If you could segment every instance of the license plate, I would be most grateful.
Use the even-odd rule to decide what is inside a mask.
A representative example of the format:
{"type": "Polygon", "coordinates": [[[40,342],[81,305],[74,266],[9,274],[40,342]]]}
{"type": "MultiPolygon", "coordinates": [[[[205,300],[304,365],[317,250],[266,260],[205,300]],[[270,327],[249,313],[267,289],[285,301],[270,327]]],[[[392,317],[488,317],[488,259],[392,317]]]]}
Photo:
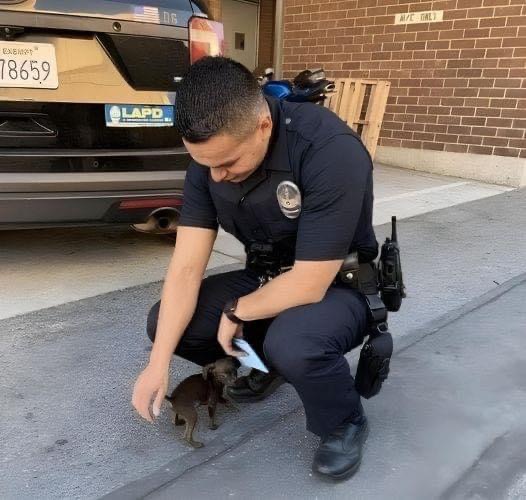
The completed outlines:
{"type": "Polygon", "coordinates": [[[58,88],[58,75],[55,48],[52,44],[24,42],[10,42],[0,41],[0,87],[35,88],[55,89],[58,88]]]}

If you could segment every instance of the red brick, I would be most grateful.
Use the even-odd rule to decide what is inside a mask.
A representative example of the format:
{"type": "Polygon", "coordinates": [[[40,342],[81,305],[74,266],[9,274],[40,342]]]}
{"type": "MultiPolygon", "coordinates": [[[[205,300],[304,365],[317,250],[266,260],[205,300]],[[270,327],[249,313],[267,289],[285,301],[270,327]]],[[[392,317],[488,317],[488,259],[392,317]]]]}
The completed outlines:
{"type": "Polygon", "coordinates": [[[443,116],[439,116],[437,122],[440,124],[460,124],[461,122],[461,117],[459,116],[455,116],[441,115],[443,116]]]}
{"type": "Polygon", "coordinates": [[[518,28],[516,27],[506,27],[504,28],[491,28],[491,37],[497,38],[512,37],[516,37],[518,33],[518,28]]]}
{"type": "Polygon", "coordinates": [[[519,59],[500,59],[499,62],[499,68],[524,68],[524,62],[519,59]]]}
{"type": "MultiPolygon", "coordinates": [[[[489,68],[487,69],[483,69],[482,72],[482,76],[488,78],[488,77],[499,78],[507,78],[509,75],[509,69],[501,68],[489,68]]],[[[496,80],[495,86],[500,86],[497,82],[500,80],[496,80]]]]}
{"type": "MultiPolygon", "coordinates": [[[[419,41],[437,40],[443,37],[439,36],[444,32],[434,32],[420,31],[418,32],[417,33],[416,40],[419,41]]],[[[452,31],[448,31],[447,33],[452,33],[452,31]]],[[[415,26],[419,26],[417,25],[412,25],[415,26]]],[[[456,30],[459,31],[463,31],[461,30],[456,30]]]]}
{"type": "MultiPolygon", "coordinates": [[[[471,127],[467,126],[457,125],[449,125],[447,128],[447,133],[449,134],[453,134],[457,136],[460,135],[471,135],[471,127]]],[[[452,142],[442,138],[443,136],[439,138],[437,134],[437,140],[444,140],[444,142],[452,142]]],[[[457,141],[452,141],[455,142],[457,141]]]]}
{"type": "MultiPolygon", "coordinates": [[[[433,49],[448,49],[450,44],[450,41],[446,40],[441,40],[435,41],[431,40],[426,42],[426,47],[424,48],[433,49]]],[[[439,55],[439,51],[437,51],[437,58],[439,55]]],[[[414,42],[417,43],[421,43],[419,42],[414,42]]]]}
{"type": "Polygon", "coordinates": [[[454,142],[452,143],[458,142],[458,135],[454,134],[436,134],[435,137],[435,141],[440,142],[450,142],[448,143],[454,142]]]}
{"type": "Polygon", "coordinates": [[[458,0],[456,8],[458,9],[469,8],[467,9],[479,7],[482,5],[482,0],[458,0]]]}
{"type": "MultiPolygon", "coordinates": [[[[435,133],[446,133],[447,129],[447,125],[426,124],[425,124],[425,131],[435,133]]],[[[417,125],[421,125],[419,124],[414,124],[417,125]]]]}
{"type": "Polygon", "coordinates": [[[507,5],[509,4],[509,0],[483,0],[483,5],[486,6],[492,6],[507,5]]]}
{"type": "MultiPolygon", "coordinates": [[[[508,128],[502,128],[497,130],[497,137],[516,138],[523,138],[524,134],[524,130],[519,130],[508,128]]],[[[502,121],[507,121],[511,122],[511,120],[504,120],[502,121]]]]}
{"type": "MultiPolygon", "coordinates": [[[[518,77],[521,78],[526,78],[526,64],[524,67],[520,68],[513,68],[509,70],[509,77],[512,78],[518,77]]],[[[524,81],[523,84],[524,86],[524,81]]]]}
{"type": "Polygon", "coordinates": [[[464,106],[471,107],[488,107],[490,103],[490,102],[489,98],[484,98],[479,97],[475,98],[466,98],[465,101],[464,106]]]}
{"type": "MultiPolygon", "coordinates": [[[[439,37],[439,39],[444,40],[450,40],[463,39],[464,35],[464,30],[460,29],[456,30],[452,30],[440,32],[439,37]]],[[[424,38],[417,37],[417,39],[422,39],[424,38]]]]}
{"type": "Polygon", "coordinates": [[[505,148],[499,148],[495,147],[494,150],[493,154],[496,155],[500,156],[517,157],[519,156],[519,149],[505,148]]]}
{"type": "MultiPolygon", "coordinates": [[[[423,131],[425,126],[424,124],[414,123],[404,123],[403,125],[403,129],[409,131],[423,131]]],[[[397,128],[401,127],[400,126],[400,124],[396,123],[397,128]]]]}
{"type": "Polygon", "coordinates": [[[496,99],[491,99],[491,107],[502,108],[516,108],[517,106],[517,99],[510,99],[502,98],[504,99],[494,98],[496,99]]]}
{"type": "Polygon", "coordinates": [[[475,112],[476,108],[463,106],[464,107],[454,107],[450,110],[452,115],[465,116],[471,116],[475,115],[475,112]]]}
{"type": "Polygon", "coordinates": [[[475,88],[455,88],[454,90],[454,94],[455,96],[464,97],[476,97],[479,93],[479,89],[475,88]]]}
{"type": "MultiPolygon", "coordinates": [[[[511,127],[513,123],[511,119],[495,118],[487,118],[486,124],[487,126],[504,127],[511,127]]],[[[497,135],[500,135],[498,130],[497,135]]]]}
{"type": "Polygon", "coordinates": [[[511,147],[522,148],[526,148],[526,139],[513,139],[509,141],[509,146],[511,147]]]}
{"type": "Polygon", "coordinates": [[[445,79],[444,84],[445,87],[468,87],[468,80],[466,79],[454,78],[451,79],[445,79]]]}
{"type": "Polygon", "coordinates": [[[445,97],[453,95],[454,88],[433,88],[428,90],[430,90],[430,96],[434,96],[445,97]]]}
{"type": "Polygon", "coordinates": [[[381,138],[379,142],[379,145],[383,146],[398,147],[398,148],[401,147],[401,140],[397,139],[389,139],[381,138]]]}
{"type": "Polygon", "coordinates": [[[447,63],[447,68],[470,68],[472,65],[472,60],[470,59],[449,59],[447,63]]]}
{"type": "Polygon", "coordinates": [[[465,99],[461,97],[449,97],[447,98],[442,98],[441,103],[441,105],[446,106],[464,106],[465,104],[465,99]]]}
{"type": "Polygon", "coordinates": [[[479,93],[479,97],[504,97],[504,89],[480,89],[479,93]]]}
{"type": "Polygon", "coordinates": [[[417,149],[422,149],[422,143],[418,141],[416,141],[402,140],[401,146],[404,148],[417,149]]]}
{"type": "Polygon", "coordinates": [[[480,26],[481,28],[488,27],[502,27],[506,25],[506,17],[488,17],[490,18],[480,19],[479,27],[480,26]]]}
{"type": "Polygon", "coordinates": [[[499,49],[487,49],[486,53],[486,57],[489,58],[495,58],[512,57],[513,55],[513,48],[501,48],[499,49]]]}
{"type": "Polygon", "coordinates": [[[526,17],[523,15],[519,16],[516,16],[507,18],[507,26],[522,26],[526,25],[526,17]]]}
{"type": "Polygon", "coordinates": [[[475,154],[482,154],[491,155],[494,147],[484,146],[470,145],[468,148],[468,153],[475,154]]]}
{"type": "Polygon", "coordinates": [[[514,88],[520,88],[521,86],[521,79],[508,78],[504,78],[502,79],[496,79],[495,82],[495,87],[514,88]]]}
{"type": "Polygon", "coordinates": [[[480,135],[488,137],[489,136],[495,136],[497,132],[497,129],[492,127],[473,127],[472,130],[472,134],[475,135],[480,135]]]}
{"type": "Polygon", "coordinates": [[[497,137],[484,137],[483,142],[484,145],[497,146],[508,146],[509,139],[505,138],[497,137]]]}
{"type": "Polygon", "coordinates": [[[466,144],[470,144],[481,145],[482,143],[482,137],[473,136],[465,135],[466,136],[461,136],[458,138],[458,142],[461,143],[466,144]]]}
{"type": "Polygon", "coordinates": [[[434,139],[434,135],[433,133],[419,132],[414,132],[413,135],[413,139],[417,140],[426,141],[433,141],[434,139]]]}
{"type": "Polygon", "coordinates": [[[482,126],[486,125],[486,121],[487,119],[483,117],[471,117],[473,116],[468,117],[464,116],[461,120],[461,124],[463,125],[476,126],[482,126]]]}
{"type": "Polygon", "coordinates": [[[477,108],[476,113],[477,116],[494,117],[500,117],[501,115],[501,111],[500,109],[486,108],[477,108]]]}
{"type": "Polygon", "coordinates": [[[415,32],[407,33],[403,32],[405,33],[397,33],[393,35],[390,35],[394,37],[394,41],[403,41],[401,42],[408,41],[415,41],[416,39],[416,34],[415,32]]]}
{"type": "Polygon", "coordinates": [[[517,6],[513,6],[497,7],[495,9],[494,17],[520,16],[521,14],[521,8],[518,4],[517,6]]]}
{"type": "Polygon", "coordinates": [[[435,142],[423,142],[423,149],[430,150],[432,150],[443,151],[444,147],[444,144],[439,143],[435,142]]]}
{"type": "Polygon", "coordinates": [[[435,124],[440,117],[436,115],[430,115],[426,114],[424,115],[416,115],[414,121],[417,123],[422,123],[426,124],[428,123],[435,124]]]}
{"type": "Polygon", "coordinates": [[[522,88],[520,89],[507,89],[505,95],[507,98],[511,98],[526,99],[526,88],[522,88]]]}
{"type": "Polygon", "coordinates": [[[464,78],[462,77],[469,78],[478,78],[482,76],[482,69],[458,69],[457,72],[457,76],[460,78],[464,78]]]}
{"type": "Polygon", "coordinates": [[[444,150],[449,152],[466,153],[468,150],[468,146],[463,144],[445,144],[445,146],[444,150]]]}
{"type": "Polygon", "coordinates": [[[475,39],[488,37],[490,34],[490,29],[488,28],[480,28],[478,29],[466,29],[464,33],[464,37],[467,38],[477,38],[475,39]]]}
{"type": "Polygon", "coordinates": [[[475,46],[477,49],[492,48],[500,48],[502,44],[502,38],[482,38],[480,39],[476,39],[475,42],[475,46]]]}
{"type": "Polygon", "coordinates": [[[458,39],[460,40],[451,40],[450,43],[451,49],[453,49],[474,48],[477,41],[478,40],[469,39],[471,40],[458,39]]]}
{"type": "Polygon", "coordinates": [[[494,85],[495,79],[485,78],[480,78],[478,79],[470,79],[469,84],[469,86],[474,87],[483,88],[481,87],[492,88],[494,85]]]}

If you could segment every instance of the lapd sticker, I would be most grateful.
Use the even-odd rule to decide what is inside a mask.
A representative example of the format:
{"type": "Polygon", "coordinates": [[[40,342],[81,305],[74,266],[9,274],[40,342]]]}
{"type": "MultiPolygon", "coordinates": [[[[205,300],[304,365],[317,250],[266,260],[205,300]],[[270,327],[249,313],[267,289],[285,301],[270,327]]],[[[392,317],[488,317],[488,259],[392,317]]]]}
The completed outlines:
{"type": "Polygon", "coordinates": [[[140,105],[105,104],[105,111],[106,126],[111,127],[171,127],[174,123],[174,110],[173,106],[159,105],[160,106],[140,105]]]}
{"type": "Polygon", "coordinates": [[[282,212],[287,218],[294,219],[299,217],[301,210],[301,194],[297,185],[290,181],[283,181],[277,186],[276,194],[279,205],[282,212]]]}

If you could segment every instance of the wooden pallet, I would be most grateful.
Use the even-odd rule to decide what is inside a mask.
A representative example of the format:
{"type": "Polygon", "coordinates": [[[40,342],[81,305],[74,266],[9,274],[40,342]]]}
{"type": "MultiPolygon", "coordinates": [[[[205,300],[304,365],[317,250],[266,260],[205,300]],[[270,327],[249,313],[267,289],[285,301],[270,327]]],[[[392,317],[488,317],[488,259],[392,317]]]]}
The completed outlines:
{"type": "Polygon", "coordinates": [[[361,136],[362,140],[373,158],[375,154],[390,87],[390,82],[378,80],[342,78],[335,80],[336,93],[329,96],[324,105],[333,111],[355,131],[361,136]]]}

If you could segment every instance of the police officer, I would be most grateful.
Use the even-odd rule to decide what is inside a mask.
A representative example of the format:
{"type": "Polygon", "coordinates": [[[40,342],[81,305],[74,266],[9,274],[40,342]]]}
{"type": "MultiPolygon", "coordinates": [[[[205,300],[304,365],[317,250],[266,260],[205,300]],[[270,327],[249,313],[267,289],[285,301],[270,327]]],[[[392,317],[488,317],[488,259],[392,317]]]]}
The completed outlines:
{"type": "Polygon", "coordinates": [[[367,327],[367,307],[362,294],[335,279],[346,255],[357,250],[361,263],[373,260],[379,251],[372,224],[373,189],[371,157],[353,131],[331,111],[313,104],[281,102],[265,98],[253,75],[239,63],[223,57],[206,57],[191,66],[177,93],[177,124],[193,161],[188,168],[184,189],[184,201],[175,250],[168,269],[161,299],[149,313],[147,331],[154,343],[149,363],[136,381],[132,405],[148,421],[157,415],[168,385],[169,364],[173,353],[202,366],[226,355],[239,355],[232,347],[232,337],[241,335],[257,350],[271,370],[269,374],[253,370],[228,390],[229,397],[238,401],[255,401],[269,395],[285,380],[294,386],[306,410],[307,429],[321,437],[313,462],[314,472],[339,479],[350,477],[358,468],[369,427],[344,354],[362,343],[367,327]],[[218,232],[218,224],[244,244],[248,255],[246,269],[203,277],[218,232]]]}

